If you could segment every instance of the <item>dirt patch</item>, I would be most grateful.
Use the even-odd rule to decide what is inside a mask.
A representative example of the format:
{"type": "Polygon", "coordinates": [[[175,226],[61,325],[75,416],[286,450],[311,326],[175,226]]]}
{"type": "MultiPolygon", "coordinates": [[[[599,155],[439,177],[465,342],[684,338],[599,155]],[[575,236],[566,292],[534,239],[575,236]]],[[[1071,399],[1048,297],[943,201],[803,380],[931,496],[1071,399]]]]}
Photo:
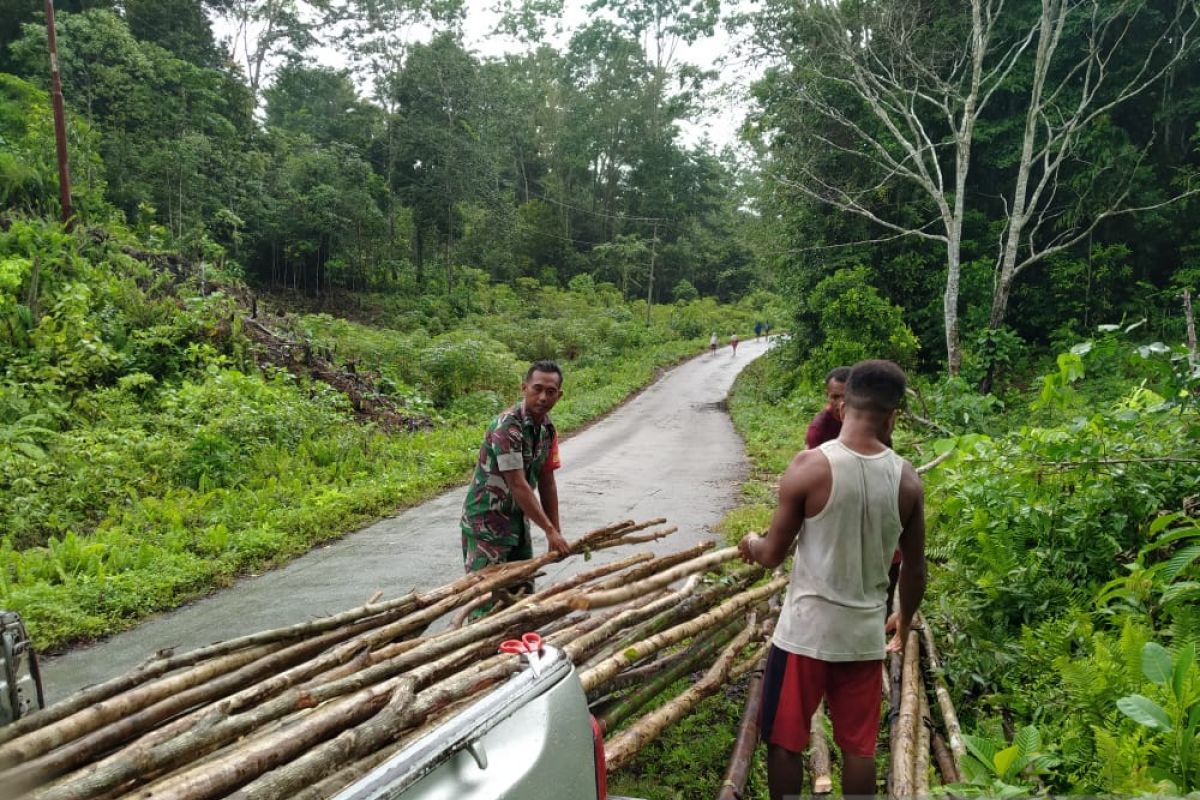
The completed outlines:
{"type": "MultiPolygon", "coordinates": [[[[338,365],[329,353],[320,352],[308,339],[296,339],[283,332],[286,320],[272,315],[251,290],[243,284],[204,280],[200,288],[204,295],[219,291],[233,299],[245,337],[253,344],[253,355],[260,368],[273,367],[285,369],[295,375],[323,382],[346,394],[359,421],[375,423],[387,432],[408,432],[432,428],[433,424],[427,417],[409,413],[378,390],[378,375],[353,363],[338,365]]],[[[122,247],[126,254],[153,267],[157,272],[170,275],[175,285],[199,277],[199,266],[176,253],[157,253],[130,247],[122,247]]],[[[233,319],[220,326],[219,335],[226,337],[232,336],[233,319]]],[[[92,234],[98,241],[103,232],[92,234]]]]}
{"type": "Polygon", "coordinates": [[[243,330],[247,338],[256,345],[255,355],[260,367],[270,365],[286,369],[297,376],[319,380],[345,393],[359,419],[373,422],[389,432],[410,431],[433,428],[432,422],[428,418],[406,413],[389,398],[379,393],[376,387],[377,376],[368,371],[361,371],[354,362],[343,366],[336,365],[327,355],[321,353],[307,340],[295,341],[277,332],[272,324],[262,319],[245,318],[243,322],[243,330]]]}

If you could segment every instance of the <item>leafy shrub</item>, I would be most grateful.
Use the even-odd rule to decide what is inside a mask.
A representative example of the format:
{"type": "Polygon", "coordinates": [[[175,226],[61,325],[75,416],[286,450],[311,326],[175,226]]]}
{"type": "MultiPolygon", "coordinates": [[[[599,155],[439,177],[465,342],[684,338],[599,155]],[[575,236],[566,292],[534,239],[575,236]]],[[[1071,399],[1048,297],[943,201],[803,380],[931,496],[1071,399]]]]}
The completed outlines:
{"type": "Polygon", "coordinates": [[[890,359],[905,367],[913,366],[919,345],[916,337],[904,322],[901,310],[884,299],[870,283],[867,270],[862,267],[842,269],[818,283],[804,303],[817,315],[820,341],[812,342],[807,364],[810,375],[814,377],[822,376],[830,369],[870,358],[890,359]]]}

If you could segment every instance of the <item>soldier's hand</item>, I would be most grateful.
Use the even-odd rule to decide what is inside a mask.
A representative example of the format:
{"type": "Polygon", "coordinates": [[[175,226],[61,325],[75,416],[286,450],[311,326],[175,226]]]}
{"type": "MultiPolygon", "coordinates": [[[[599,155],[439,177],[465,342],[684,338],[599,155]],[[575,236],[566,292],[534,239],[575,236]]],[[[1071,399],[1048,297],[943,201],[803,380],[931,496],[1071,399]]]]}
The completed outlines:
{"type": "Polygon", "coordinates": [[[556,531],[547,532],[548,550],[556,553],[561,557],[569,555],[570,551],[570,545],[562,535],[556,531]]]}

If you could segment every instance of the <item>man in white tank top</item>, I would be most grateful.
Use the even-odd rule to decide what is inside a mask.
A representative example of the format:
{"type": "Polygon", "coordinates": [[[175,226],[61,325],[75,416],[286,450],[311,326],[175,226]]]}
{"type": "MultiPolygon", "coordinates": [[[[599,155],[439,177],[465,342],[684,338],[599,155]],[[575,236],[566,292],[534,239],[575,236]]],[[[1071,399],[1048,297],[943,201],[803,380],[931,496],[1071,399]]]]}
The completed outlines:
{"type": "Polygon", "coordinates": [[[801,795],[803,755],[813,714],[824,697],[843,758],[843,794],[850,797],[875,795],[875,744],[879,723],[884,651],[901,651],[925,589],[923,486],[913,466],[890,450],[891,435],[905,395],[906,375],[891,361],[863,361],[853,367],[847,380],[843,426],[837,439],[797,454],[781,478],[778,507],[766,536],[747,535],[738,546],[744,559],[773,569],[784,561],[794,540],[796,546],[791,579],[773,637],[764,682],[761,727],[768,749],[768,781],[771,800],[783,800],[801,795]],[[897,544],[903,555],[897,612],[884,621],[889,569],[897,544]],[[885,628],[896,632],[888,643],[885,628]]]}

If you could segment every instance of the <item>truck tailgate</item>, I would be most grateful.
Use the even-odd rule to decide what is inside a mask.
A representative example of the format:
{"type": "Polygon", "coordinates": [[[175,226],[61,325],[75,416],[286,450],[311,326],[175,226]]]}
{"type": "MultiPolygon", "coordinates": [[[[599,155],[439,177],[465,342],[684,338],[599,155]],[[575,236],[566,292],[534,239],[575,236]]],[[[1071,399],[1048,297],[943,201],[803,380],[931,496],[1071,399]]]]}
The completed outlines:
{"type": "Polygon", "coordinates": [[[337,800],[515,800],[596,800],[595,771],[591,725],[584,694],[572,664],[555,649],[547,647],[537,676],[529,667],[335,796],[337,800]]]}

